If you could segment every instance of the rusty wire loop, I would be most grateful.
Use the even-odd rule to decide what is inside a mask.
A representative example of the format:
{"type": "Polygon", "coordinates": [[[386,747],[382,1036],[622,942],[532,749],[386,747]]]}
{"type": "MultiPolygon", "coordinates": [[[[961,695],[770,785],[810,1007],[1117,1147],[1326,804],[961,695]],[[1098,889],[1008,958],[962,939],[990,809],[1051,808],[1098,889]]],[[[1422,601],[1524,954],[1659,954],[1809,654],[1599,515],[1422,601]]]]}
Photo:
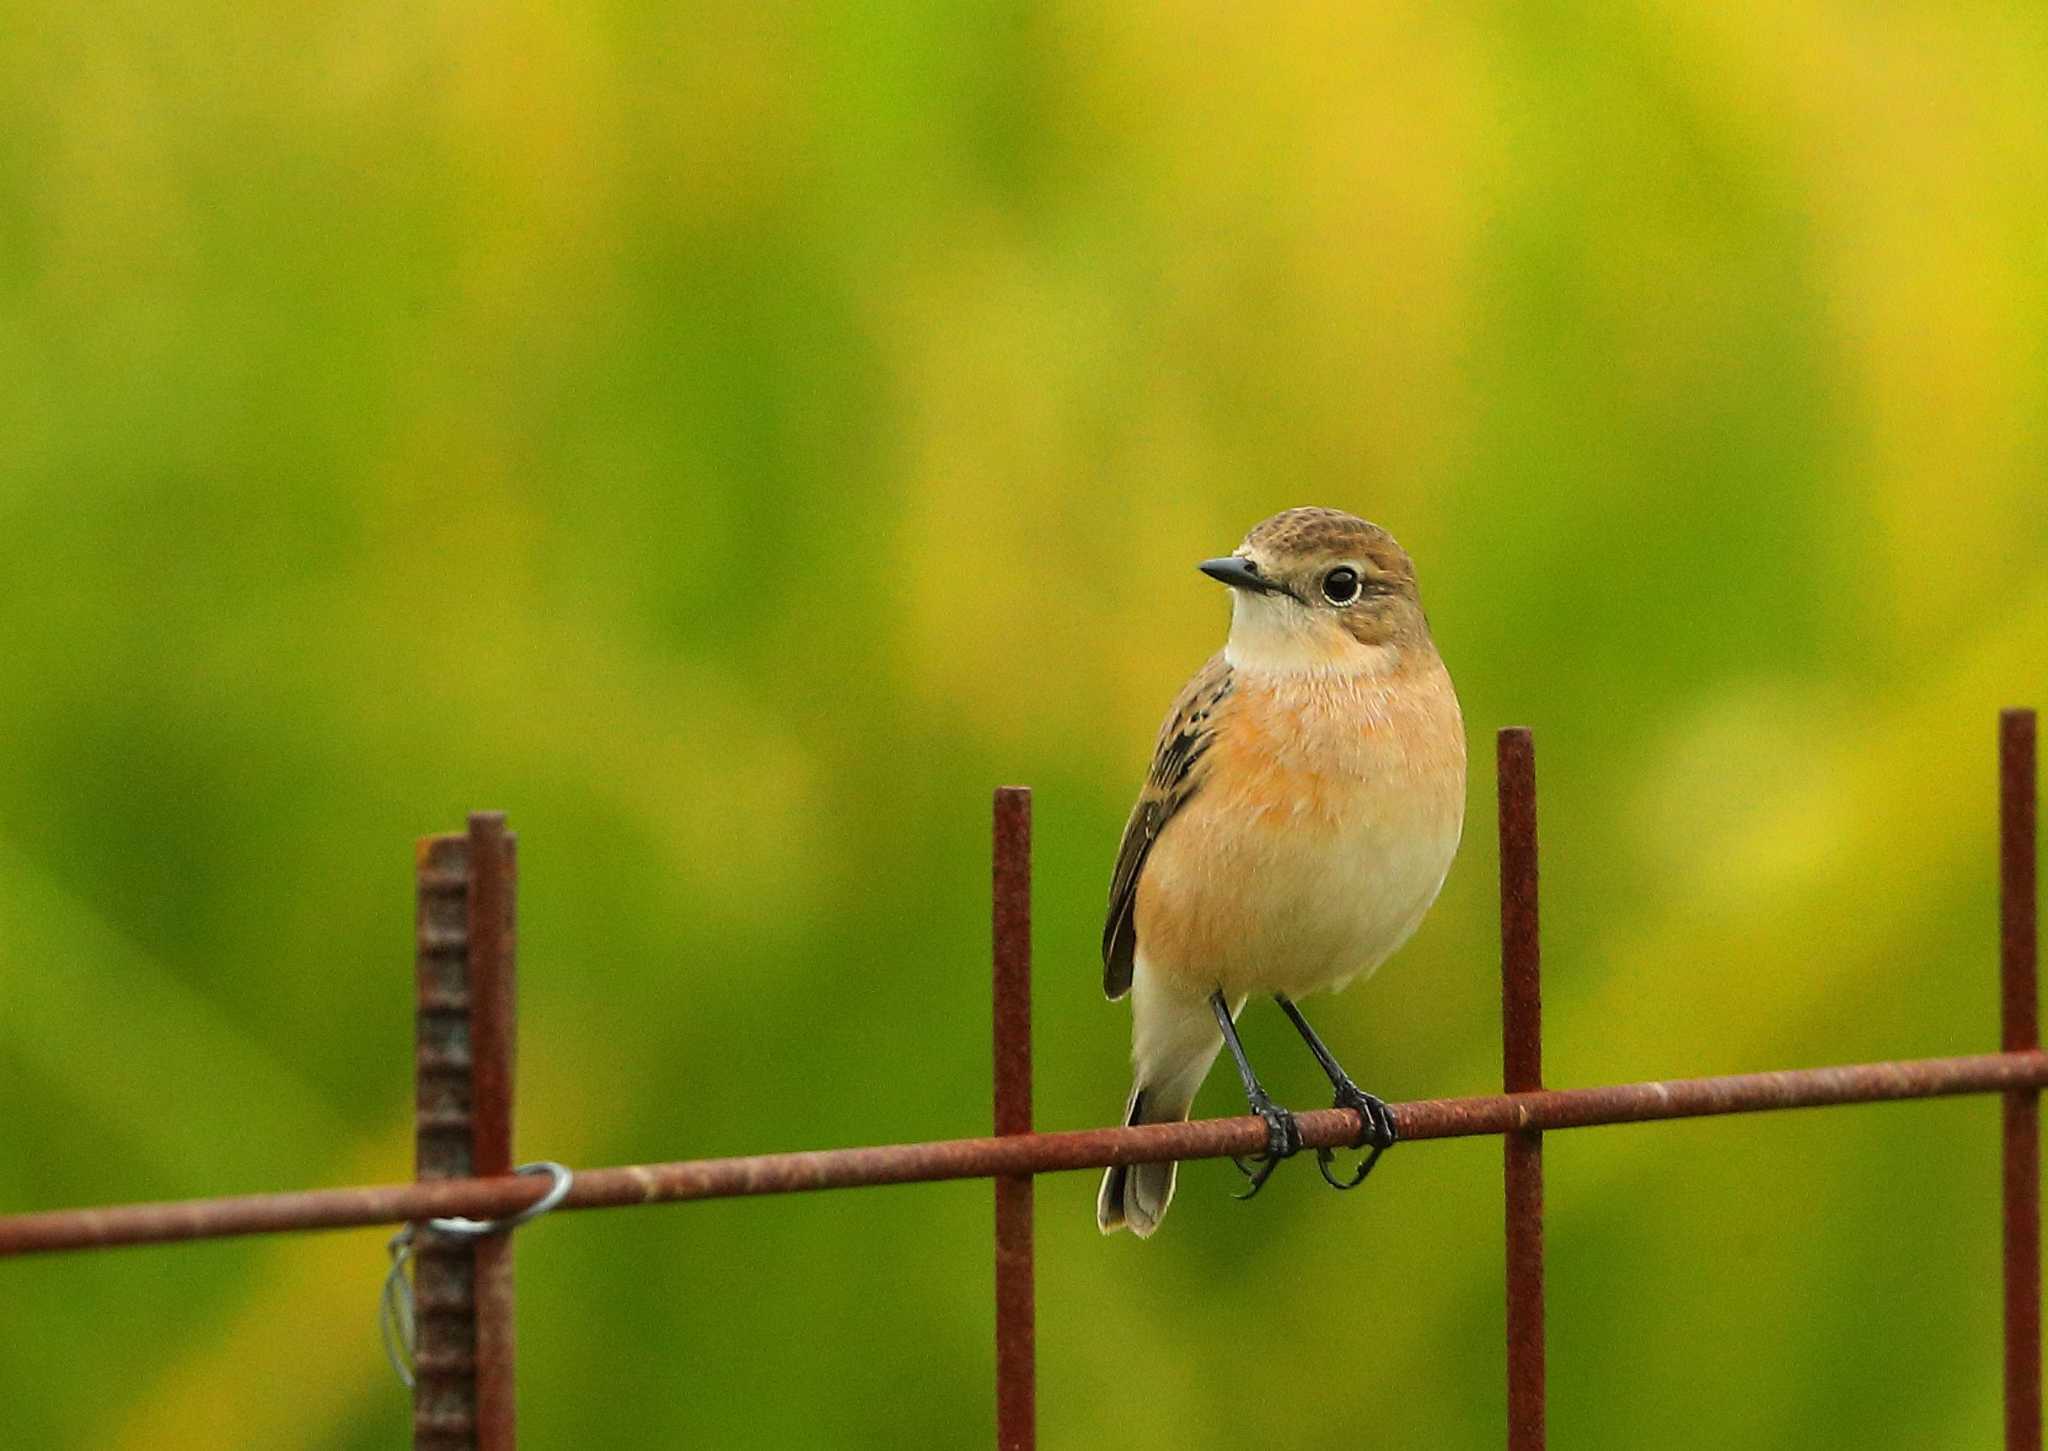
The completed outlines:
{"type": "Polygon", "coordinates": [[[537,1161],[517,1167],[515,1173],[522,1175],[548,1174],[551,1179],[550,1188],[530,1205],[507,1215],[487,1220],[480,1220],[458,1216],[433,1218],[427,1221],[428,1228],[443,1233],[474,1238],[503,1233],[539,1217],[561,1204],[573,1187],[574,1177],[571,1170],[556,1161],[537,1161]]]}
{"type": "Polygon", "coordinates": [[[400,1383],[409,1391],[415,1384],[413,1361],[417,1332],[414,1298],[410,1281],[405,1272],[410,1257],[413,1234],[411,1226],[404,1226],[386,1242],[391,1264],[384,1278],[380,1294],[378,1322],[381,1342],[388,1362],[400,1383]]]}
{"type": "MultiPolygon", "coordinates": [[[[417,1329],[414,1295],[406,1269],[412,1256],[418,1225],[406,1223],[386,1243],[391,1262],[383,1280],[379,1301],[379,1332],[384,1351],[398,1381],[409,1390],[416,1384],[413,1366],[417,1329]]],[[[457,1216],[437,1217],[423,1221],[428,1230],[457,1237],[474,1239],[506,1233],[543,1215],[560,1205],[574,1185],[573,1171],[556,1161],[538,1161],[517,1167],[517,1175],[549,1175],[550,1187],[533,1203],[501,1217],[485,1220],[457,1216]]]]}

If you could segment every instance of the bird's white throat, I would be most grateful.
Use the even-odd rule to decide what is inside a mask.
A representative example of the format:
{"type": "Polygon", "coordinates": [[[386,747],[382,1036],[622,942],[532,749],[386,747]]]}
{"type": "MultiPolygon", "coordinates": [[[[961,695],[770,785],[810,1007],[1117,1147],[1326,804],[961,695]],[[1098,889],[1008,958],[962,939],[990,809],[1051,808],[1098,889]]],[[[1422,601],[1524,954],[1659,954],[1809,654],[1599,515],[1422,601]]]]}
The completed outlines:
{"type": "Polygon", "coordinates": [[[1354,638],[1336,619],[1285,596],[1234,592],[1232,626],[1224,651],[1225,660],[1236,670],[1262,674],[1353,675],[1373,676],[1391,672],[1396,667],[1396,649],[1390,645],[1367,645],[1354,638]]]}

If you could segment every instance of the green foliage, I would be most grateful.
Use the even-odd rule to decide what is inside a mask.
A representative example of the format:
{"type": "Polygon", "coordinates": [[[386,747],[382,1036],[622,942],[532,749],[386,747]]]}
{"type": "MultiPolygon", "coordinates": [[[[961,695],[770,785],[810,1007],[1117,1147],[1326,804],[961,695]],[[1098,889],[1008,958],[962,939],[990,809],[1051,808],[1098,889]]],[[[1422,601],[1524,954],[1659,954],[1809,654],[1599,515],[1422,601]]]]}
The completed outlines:
{"type": "MultiPolygon", "coordinates": [[[[1142,15],[1125,7],[235,7],[28,5],[0,57],[0,990],[0,1210],[392,1178],[407,1174],[411,838],[497,805],[522,833],[522,1152],[590,1164],[978,1133],[987,1127],[986,826],[993,784],[1037,787],[1039,1122],[1101,1124],[1125,1092],[1126,1013],[1099,1000],[1095,945],[1109,861],[1160,712],[1221,635],[1224,605],[1190,567],[1281,506],[1326,502],[1385,522],[1411,549],[1470,719],[1476,769],[1466,854],[1418,940],[1316,1020],[1368,1085],[1399,1098],[1488,1090],[1497,1080],[1490,732],[1534,724],[1542,767],[1551,1081],[1566,1084],[1978,1049],[1994,1042],[1992,715],[2039,694],[2047,628],[2047,87],[2039,6],[1395,6],[1142,15]]],[[[1558,1136],[1550,1156],[1554,1419],[1573,1447],[1987,1444],[1997,1415],[1993,1105],[1979,1101],[1558,1136]]],[[[1148,1245],[1094,1234],[1089,1175],[1040,1183],[1041,1418],[1046,1446],[1497,1445],[1503,1412],[1497,1146],[1411,1147],[1350,1200],[1294,1169],[1245,1207],[1228,1166],[1191,1166],[1168,1228],[1148,1245]]],[[[895,1446],[985,1439],[992,1372],[988,1192],[968,1184],[568,1217],[522,1239],[521,1410],[528,1445],[895,1446]]],[[[0,1393],[22,1445],[388,1447],[406,1416],[370,1331],[382,1236],[363,1233],[9,1264],[0,1393]]],[[[1313,1065],[1255,1011],[1248,1042],[1283,1098],[1322,1101],[1313,1065]]]]}

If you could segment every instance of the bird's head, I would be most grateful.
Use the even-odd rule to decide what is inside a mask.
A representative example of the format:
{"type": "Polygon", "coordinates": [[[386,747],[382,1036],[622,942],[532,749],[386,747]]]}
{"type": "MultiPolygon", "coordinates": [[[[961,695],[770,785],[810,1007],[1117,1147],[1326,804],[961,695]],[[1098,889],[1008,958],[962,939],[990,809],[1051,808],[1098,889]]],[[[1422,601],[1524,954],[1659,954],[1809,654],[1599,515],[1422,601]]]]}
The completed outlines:
{"type": "Polygon", "coordinates": [[[1277,514],[1254,527],[1233,554],[1201,563],[1200,570],[1232,588],[1234,608],[1226,657],[1235,668],[1276,673],[1386,673],[1399,668],[1405,649],[1430,643],[1411,558],[1385,529],[1350,514],[1326,508],[1296,508],[1277,514]]]}

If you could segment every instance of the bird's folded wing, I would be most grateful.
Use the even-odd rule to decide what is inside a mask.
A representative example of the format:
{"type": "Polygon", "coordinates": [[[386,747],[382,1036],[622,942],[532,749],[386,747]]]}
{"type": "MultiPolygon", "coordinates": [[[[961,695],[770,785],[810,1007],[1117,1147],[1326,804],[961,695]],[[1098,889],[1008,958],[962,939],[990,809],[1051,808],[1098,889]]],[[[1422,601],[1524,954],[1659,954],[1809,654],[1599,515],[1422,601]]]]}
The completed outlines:
{"type": "Polygon", "coordinates": [[[1166,825],[1199,788],[1202,774],[1197,770],[1211,742],[1217,707],[1231,694],[1232,669],[1219,652],[1184,687],[1162,726],[1146,781],[1125,828],[1112,878],[1108,913],[1102,940],[1105,994],[1112,999],[1121,998],[1131,987],[1136,941],[1135,908],[1138,883],[1151,848],[1166,825]]]}

